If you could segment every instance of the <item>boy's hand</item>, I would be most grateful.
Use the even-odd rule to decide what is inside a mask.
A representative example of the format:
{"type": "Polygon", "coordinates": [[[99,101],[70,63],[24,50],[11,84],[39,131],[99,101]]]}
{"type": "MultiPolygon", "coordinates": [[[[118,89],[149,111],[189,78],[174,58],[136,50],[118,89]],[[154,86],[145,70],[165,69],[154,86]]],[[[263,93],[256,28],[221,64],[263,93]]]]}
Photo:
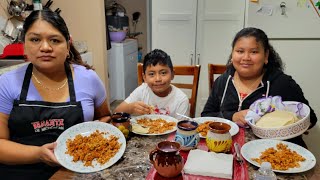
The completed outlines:
{"type": "Polygon", "coordinates": [[[149,114],[151,113],[151,109],[150,106],[140,101],[132,103],[130,105],[131,112],[134,114],[140,115],[149,114]]]}

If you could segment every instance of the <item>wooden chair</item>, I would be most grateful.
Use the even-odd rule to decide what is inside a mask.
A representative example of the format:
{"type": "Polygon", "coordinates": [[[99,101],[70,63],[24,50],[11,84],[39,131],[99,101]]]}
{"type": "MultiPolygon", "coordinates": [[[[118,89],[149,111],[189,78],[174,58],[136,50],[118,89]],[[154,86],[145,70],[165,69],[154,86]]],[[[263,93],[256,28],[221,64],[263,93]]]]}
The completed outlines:
{"type": "Polygon", "coordinates": [[[214,84],[215,78],[214,80],[214,75],[217,74],[223,74],[226,70],[226,65],[214,64],[210,64],[209,62],[208,67],[208,72],[209,88],[209,94],[210,94],[214,84]]]}
{"type": "MultiPolygon", "coordinates": [[[[196,106],[198,89],[199,81],[200,70],[201,66],[200,65],[190,66],[192,65],[189,65],[185,66],[175,66],[173,67],[175,75],[176,76],[193,76],[193,82],[191,83],[171,83],[175,86],[182,89],[190,89],[191,91],[191,97],[189,98],[190,108],[190,117],[195,117],[196,106]]],[[[138,76],[138,85],[141,85],[143,81],[143,76],[142,78],[143,70],[143,65],[142,63],[138,63],[138,72],[137,70],[138,76]]]]}

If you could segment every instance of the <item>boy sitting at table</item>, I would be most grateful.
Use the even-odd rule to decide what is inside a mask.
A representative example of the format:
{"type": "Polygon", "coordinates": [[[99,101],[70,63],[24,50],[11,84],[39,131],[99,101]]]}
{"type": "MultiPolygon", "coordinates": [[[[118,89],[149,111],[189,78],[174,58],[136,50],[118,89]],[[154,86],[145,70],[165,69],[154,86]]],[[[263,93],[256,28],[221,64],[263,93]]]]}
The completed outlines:
{"type": "Polygon", "coordinates": [[[168,115],[177,118],[175,119],[180,119],[184,117],[182,117],[176,114],[177,113],[189,116],[189,100],[187,96],[183,91],[171,84],[171,79],[173,81],[174,75],[173,67],[171,59],[169,55],[163,51],[159,49],[155,49],[146,55],[144,59],[143,68],[143,78],[144,82],[131,93],[115,110],[115,112],[125,112],[129,113],[133,115],[156,114],[168,115]]]}

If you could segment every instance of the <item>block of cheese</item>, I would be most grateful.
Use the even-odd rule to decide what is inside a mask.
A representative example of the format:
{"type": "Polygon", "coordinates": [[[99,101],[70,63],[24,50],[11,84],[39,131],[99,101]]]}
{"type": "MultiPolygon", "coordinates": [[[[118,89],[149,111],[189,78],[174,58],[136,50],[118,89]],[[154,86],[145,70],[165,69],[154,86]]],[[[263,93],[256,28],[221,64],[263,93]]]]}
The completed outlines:
{"type": "Polygon", "coordinates": [[[280,127],[288,125],[298,121],[298,120],[297,116],[293,113],[288,111],[273,111],[275,112],[268,113],[261,117],[259,121],[256,124],[256,126],[264,128],[269,128],[280,127]]]}

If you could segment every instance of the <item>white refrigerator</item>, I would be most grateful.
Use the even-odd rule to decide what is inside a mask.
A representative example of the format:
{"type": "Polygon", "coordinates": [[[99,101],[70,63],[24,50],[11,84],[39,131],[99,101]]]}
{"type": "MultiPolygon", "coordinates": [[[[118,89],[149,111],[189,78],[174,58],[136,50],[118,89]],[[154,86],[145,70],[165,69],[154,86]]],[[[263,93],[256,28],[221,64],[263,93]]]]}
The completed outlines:
{"type": "Polygon", "coordinates": [[[138,51],[138,45],[136,39],[127,39],[122,42],[111,42],[111,48],[108,52],[108,69],[109,75],[110,97],[110,103],[116,100],[123,100],[130,95],[131,92],[138,86],[137,77],[137,73],[138,51]]]}

